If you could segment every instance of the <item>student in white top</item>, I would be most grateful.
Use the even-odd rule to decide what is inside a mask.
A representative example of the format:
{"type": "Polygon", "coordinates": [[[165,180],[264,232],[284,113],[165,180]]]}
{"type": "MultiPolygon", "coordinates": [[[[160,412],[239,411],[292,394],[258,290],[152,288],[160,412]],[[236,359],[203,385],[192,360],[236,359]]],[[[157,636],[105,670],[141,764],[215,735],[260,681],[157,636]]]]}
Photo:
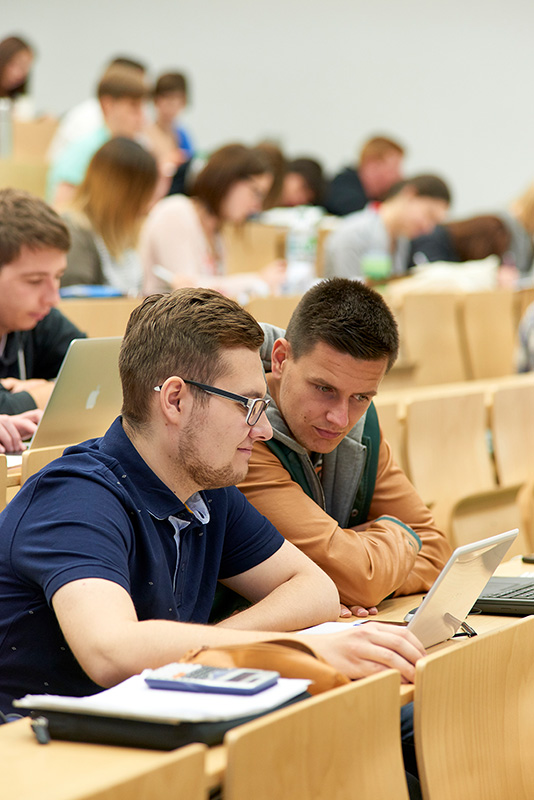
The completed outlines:
{"type": "Polygon", "coordinates": [[[151,211],[141,232],[140,249],[144,272],[144,294],[189,286],[201,286],[214,289],[231,296],[243,294],[267,294],[277,290],[283,282],[285,275],[285,264],[280,261],[273,262],[257,273],[225,274],[225,259],[220,231],[224,223],[239,224],[262,209],[263,202],[272,182],[270,167],[264,156],[256,150],[240,144],[232,144],[221,148],[212,155],[192,186],[192,197],[172,195],[158,202],[151,211]]]}

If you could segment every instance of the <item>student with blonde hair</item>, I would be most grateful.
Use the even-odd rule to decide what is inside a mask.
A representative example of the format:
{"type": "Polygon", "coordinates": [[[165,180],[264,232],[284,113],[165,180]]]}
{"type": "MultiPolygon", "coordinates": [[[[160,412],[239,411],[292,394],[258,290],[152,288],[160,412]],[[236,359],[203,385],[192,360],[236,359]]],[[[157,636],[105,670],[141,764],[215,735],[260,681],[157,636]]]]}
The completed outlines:
{"type": "Polygon", "coordinates": [[[154,157],[139,144],[130,139],[118,137],[104,144],[95,154],[90,163],[84,180],[78,188],[73,201],[65,215],[65,220],[71,232],[72,244],[67,261],[67,269],[62,279],[62,286],[77,284],[111,285],[124,294],[139,294],[142,282],[142,272],[140,259],[135,249],[142,220],[148,210],[157,183],[158,173],[154,157]]]}

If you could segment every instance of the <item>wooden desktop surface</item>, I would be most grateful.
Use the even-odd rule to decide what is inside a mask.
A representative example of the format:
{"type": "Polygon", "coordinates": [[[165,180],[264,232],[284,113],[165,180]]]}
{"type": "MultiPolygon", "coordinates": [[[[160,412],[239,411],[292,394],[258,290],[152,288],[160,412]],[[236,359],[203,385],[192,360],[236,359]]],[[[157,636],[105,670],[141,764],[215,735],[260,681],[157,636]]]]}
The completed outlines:
{"type": "MultiPolygon", "coordinates": [[[[2,783],[6,797],[12,797],[18,800],[33,800],[37,796],[42,800],[77,800],[108,785],[119,778],[130,776],[133,770],[161,766],[168,754],[157,751],[57,741],[44,745],[38,744],[32,732],[28,718],[0,727],[0,762],[2,766],[2,783]]],[[[401,622],[405,614],[419,604],[422,594],[382,601],[377,619],[401,622]]],[[[226,754],[224,745],[208,749],[206,764],[206,787],[212,788],[222,783],[226,765],[226,754]]],[[[480,634],[509,624],[515,617],[471,615],[468,619],[470,625],[480,634]]],[[[519,559],[514,559],[500,566],[496,574],[505,575],[518,575],[534,567],[524,563],[519,559]]],[[[413,686],[401,686],[401,705],[413,700],[413,686]]],[[[469,639],[456,639],[431,648],[431,652],[445,647],[460,646],[469,639]]]]}

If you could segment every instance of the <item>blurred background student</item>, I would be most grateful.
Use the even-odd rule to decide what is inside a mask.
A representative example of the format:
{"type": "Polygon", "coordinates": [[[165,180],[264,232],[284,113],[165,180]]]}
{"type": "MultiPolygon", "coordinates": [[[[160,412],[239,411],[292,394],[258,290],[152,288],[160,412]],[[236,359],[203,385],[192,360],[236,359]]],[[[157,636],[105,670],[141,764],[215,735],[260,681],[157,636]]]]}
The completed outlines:
{"type": "Polygon", "coordinates": [[[153,198],[158,178],[158,171],[154,157],[138,143],[128,138],[117,137],[104,144],[93,156],[85,176],[64,216],[71,233],[72,243],[67,259],[67,268],[61,282],[62,286],[84,284],[113,286],[123,294],[138,295],[142,285],[142,267],[136,248],[140,227],[153,198]]]}
{"type": "Polygon", "coordinates": [[[186,78],[182,73],[170,72],[162,75],[157,79],[153,93],[153,100],[155,112],[155,122],[148,126],[145,132],[151,150],[160,162],[174,162],[177,166],[190,159],[194,156],[194,148],[190,135],[180,123],[179,118],[188,103],[188,90],[186,78]]]}
{"type": "Polygon", "coordinates": [[[34,59],[34,51],[28,42],[17,36],[10,36],[0,42],[0,98],[8,98],[14,102],[14,113],[17,117],[27,119],[34,115],[28,89],[29,78],[34,59]]]}
{"type": "Polygon", "coordinates": [[[173,195],[160,200],[151,211],[143,227],[140,248],[144,271],[144,294],[188,286],[201,286],[215,289],[233,296],[244,294],[266,294],[278,290],[285,278],[285,264],[280,261],[273,262],[257,273],[241,273],[227,276],[221,229],[225,223],[239,224],[262,210],[265,197],[271,187],[272,179],[269,162],[258,150],[239,144],[231,144],[221,148],[212,155],[195,180],[190,197],[183,195],[173,195]]]}

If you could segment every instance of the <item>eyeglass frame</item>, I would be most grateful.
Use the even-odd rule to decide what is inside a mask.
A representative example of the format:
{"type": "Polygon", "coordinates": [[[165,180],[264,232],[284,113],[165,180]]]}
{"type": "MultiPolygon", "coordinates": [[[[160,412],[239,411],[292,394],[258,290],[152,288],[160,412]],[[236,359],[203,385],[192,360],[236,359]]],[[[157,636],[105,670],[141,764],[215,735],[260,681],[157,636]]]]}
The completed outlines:
{"type": "MultiPolygon", "coordinates": [[[[209,394],[229,399],[244,406],[247,411],[246,420],[246,424],[253,428],[257,424],[271,402],[271,398],[248,398],[213,386],[182,378],[183,382],[196,387],[209,394]],[[257,418],[254,422],[250,422],[254,408],[256,404],[261,404],[261,409],[258,414],[257,418]]],[[[154,391],[161,391],[163,384],[154,387],[154,391]]]]}

